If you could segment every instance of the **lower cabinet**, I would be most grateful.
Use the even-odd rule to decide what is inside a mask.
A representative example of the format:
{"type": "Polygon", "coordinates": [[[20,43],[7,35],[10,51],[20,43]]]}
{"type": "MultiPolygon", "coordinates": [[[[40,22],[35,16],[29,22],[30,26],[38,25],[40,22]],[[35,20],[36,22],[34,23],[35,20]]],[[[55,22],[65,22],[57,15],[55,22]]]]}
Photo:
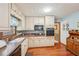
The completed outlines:
{"type": "Polygon", "coordinates": [[[38,39],[36,40],[33,39],[33,47],[39,47],[39,40],[38,39]]]}
{"type": "Polygon", "coordinates": [[[41,37],[35,38],[35,37],[31,39],[29,39],[29,48],[32,47],[37,47],[50,46],[54,46],[54,39],[52,37],[51,39],[46,37],[39,38],[41,37]]]}
{"type": "Polygon", "coordinates": [[[34,37],[30,39],[25,39],[19,47],[18,45],[18,48],[10,55],[13,56],[25,56],[27,53],[28,48],[35,47],[39,47],[50,46],[54,46],[54,39],[52,37],[51,39],[47,37],[34,37]]]}
{"type": "Polygon", "coordinates": [[[25,39],[21,45],[21,56],[25,56],[27,52],[28,48],[28,39],[25,39]]]}

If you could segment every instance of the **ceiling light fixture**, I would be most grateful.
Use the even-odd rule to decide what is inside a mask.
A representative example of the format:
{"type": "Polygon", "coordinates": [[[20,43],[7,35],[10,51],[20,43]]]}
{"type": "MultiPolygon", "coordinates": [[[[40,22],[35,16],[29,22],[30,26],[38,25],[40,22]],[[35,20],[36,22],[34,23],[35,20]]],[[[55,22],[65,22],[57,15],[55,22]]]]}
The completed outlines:
{"type": "Polygon", "coordinates": [[[44,12],[48,13],[49,12],[51,11],[51,8],[44,8],[44,12]]]}

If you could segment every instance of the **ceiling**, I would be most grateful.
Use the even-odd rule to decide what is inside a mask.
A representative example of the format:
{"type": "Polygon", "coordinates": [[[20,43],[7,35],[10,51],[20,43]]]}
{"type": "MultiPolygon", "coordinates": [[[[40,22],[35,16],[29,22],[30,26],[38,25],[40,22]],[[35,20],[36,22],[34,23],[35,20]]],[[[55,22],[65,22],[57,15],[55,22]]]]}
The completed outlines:
{"type": "Polygon", "coordinates": [[[62,18],[61,17],[69,15],[75,12],[79,11],[79,4],[77,3],[16,3],[17,7],[22,11],[25,16],[41,16],[50,15],[54,15],[58,18],[62,18]],[[51,8],[51,11],[47,13],[46,13],[42,10],[45,8],[51,8]]]}

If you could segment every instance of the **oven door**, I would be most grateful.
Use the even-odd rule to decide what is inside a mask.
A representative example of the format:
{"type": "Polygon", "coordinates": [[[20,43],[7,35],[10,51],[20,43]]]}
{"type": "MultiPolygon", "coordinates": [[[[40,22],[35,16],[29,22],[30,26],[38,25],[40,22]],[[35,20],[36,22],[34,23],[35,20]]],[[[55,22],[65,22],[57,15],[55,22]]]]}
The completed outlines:
{"type": "Polygon", "coordinates": [[[47,36],[54,36],[54,29],[52,28],[47,28],[46,33],[47,36]]]}

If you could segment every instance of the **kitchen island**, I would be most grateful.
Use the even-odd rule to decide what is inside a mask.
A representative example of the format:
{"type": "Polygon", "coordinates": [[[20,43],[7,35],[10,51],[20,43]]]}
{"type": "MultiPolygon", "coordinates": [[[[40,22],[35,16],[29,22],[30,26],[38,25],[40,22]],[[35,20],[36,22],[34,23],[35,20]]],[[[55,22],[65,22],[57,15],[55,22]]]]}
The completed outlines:
{"type": "MultiPolygon", "coordinates": [[[[13,56],[13,54],[17,48],[21,46],[22,42],[26,39],[23,37],[19,37],[21,38],[17,38],[13,40],[8,42],[6,46],[2,48],[0,48],[0,56],[13,56]]],[[[20,50],[20,52],[21,52],[21,51],[20,50]]],[[[16,56],[16,55],[15,54],[15,56],[16,56]]]]}

